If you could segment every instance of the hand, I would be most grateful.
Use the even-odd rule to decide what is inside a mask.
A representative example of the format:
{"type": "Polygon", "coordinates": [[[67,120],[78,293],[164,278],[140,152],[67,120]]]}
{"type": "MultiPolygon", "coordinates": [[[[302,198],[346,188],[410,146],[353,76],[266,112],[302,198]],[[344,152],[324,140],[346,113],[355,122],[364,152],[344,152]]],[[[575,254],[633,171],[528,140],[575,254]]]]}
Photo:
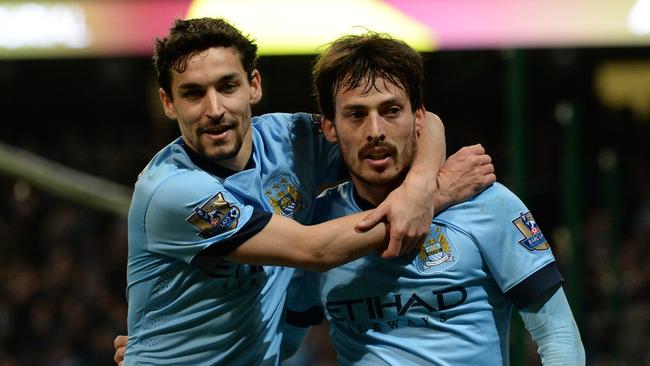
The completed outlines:
{"type": "Polygon", "coordinates": [[[488,186],[496,181],[491,157],[485,153],[485,149],[480,144],[464,147],[448,158],[441,168],[437,177],[438,189],[435,195],[435,206],[438,211],[457,203],[461,202],[471,197],[480,192],[488,186]]]}
{"type": "Polygon", "coordinates": [[[124,358],[126,350],[126,348],[128,340],[128,336],[119,335],[115,338],[114,343],[115,352],[114,359],[116,365],[121,366],[123,365],[124,358]]]}
{"type": "Polygon", "coordinates": [[[388,196],[378,207],[369,214],[357,225],[356,230],[367,231],[385,218],[389,223],[390,239],[387,247],[381,251],[382,258],[392,258],[412,251],[420,247],[428,235],[433,213],[433,189],[425,181],[405,180],[403,184],[392,192],[388,196]]]}

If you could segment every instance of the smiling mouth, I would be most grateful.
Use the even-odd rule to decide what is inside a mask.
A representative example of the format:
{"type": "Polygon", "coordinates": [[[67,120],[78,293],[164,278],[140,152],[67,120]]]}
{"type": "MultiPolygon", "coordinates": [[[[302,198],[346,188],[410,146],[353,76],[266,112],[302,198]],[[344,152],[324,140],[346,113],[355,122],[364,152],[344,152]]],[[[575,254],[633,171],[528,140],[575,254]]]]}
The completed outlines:
{"type": "Polygon", "coordinates": [[[220,135],[234,128],[234,126],[228,125],[221,125],[219,126],[213,127],[211,128],[205,129],[200,133],[211,135],[220,135]]]}

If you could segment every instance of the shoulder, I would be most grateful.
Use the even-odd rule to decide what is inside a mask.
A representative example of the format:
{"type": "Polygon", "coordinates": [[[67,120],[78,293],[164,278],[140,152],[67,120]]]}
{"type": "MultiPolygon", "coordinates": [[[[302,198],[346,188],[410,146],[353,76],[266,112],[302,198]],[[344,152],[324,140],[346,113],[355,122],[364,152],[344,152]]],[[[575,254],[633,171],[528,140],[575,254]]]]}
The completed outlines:
{"type": "Polygon", "coordinates": [[[324,190],[316,199],[314,209],[314,223],[319,223],[339,217],[343,216],[354,210],[354,207],[352,193],[352,182],[346,181],[334,187],[324,190]]]}
{"type": "Polygon", "coordinates": [[[521,201],[514,193],[501,183],[495,182],[484,190],[476,195],[465,201],[450,207],[451,211],[457,210],[478,209],[486,211],[497,211],[505,206],[508,206],[514,204],[521,204],[521,201]]]}
{"type": "Polygon", "coordinates": [[[262,133],[275,134],[290,132],[294,133],[307,132],[311,133],[319,131],[320,125],[320,116],[315,114],[305,113],[299,112],[301,113],[271,113],[253,117],[252,121],[253,127],[262,133]]]}
{"type": "Polygon", "coordinates": [[[258,116],[253,117],[252,122],[253,124],[264,123],[298,123],[320,121],[320,115],[301,112],[296,113],[269,113],[258,116]]]}
{"type": "Polygon", "coordinates": [[[514,193],[501,183],[496,182],[473,197],[465,201],[455,205],[442,212],[436,218],[443,221],[450,221],[456,223],[466,223],[483,222],[487,223],[507,220],[512,220],[511,216],[515,216],[521,211],[526,209],[525,205],[514,193]]]}
{"type": "Polygon", "coordinates": [[[171,213],[176,210],[199,204],[201,200],[206,200],[218,191],[223,190],[223,185],[217,178],[196,166],[187,155],[182,146],[176,141],[161,150],[140,174],[136,183],[132,200],[145,212],[150,212],[153,206],[157,212],[171,213]]]}
{"type": "Polygon", "coordinates": [[[217,178],[209,174],[193,164],[181,146],[177,143],[172,143],[164,148],[157,154],[154,157],[143,171],[139,175],[136,184],[134,196],[143,197],[149,197],[149,199],[156,199],[165,198],[165,200],[183,199],[189,196],[200,195],[202,190],[214,190],[214,187],[222,185],[217,178]]]}
{"type": "Polygon", "coordinates": [[[503,209],[509,209],[513,206],[523,205],[522,201],[514,193],[501,183],[496,182],[473,198],[474,204],[482,209],[497,212],[503,209]]]}

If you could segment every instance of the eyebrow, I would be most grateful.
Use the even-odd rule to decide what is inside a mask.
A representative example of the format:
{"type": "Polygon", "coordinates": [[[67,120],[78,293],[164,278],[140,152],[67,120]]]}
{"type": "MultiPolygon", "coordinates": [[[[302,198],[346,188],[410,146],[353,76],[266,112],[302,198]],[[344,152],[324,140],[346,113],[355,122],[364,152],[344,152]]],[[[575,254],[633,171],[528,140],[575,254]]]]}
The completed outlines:
{"type": "MultiPolygon", "coordinates": [[[[238,73],[234,72],[233,73],[227,74],[223,76],[217,80],[217,83],[222,83],[241,79],[240,75],[238,73]]],[[[192,82],[188,82],[188,83],[179,84],[178,89],[182,91],[195,89],[199,89],[203,87],[203,85],[196,83],[192,82]]]]}
{"type": "MultiPolygon", "coordinates": [[[[400,100],[402,98],[394,97],[393,97],[381,102],[379,105],[380,107],[384,107],[388,105],[392,105],[394,104],[401,105],[399,106],[404,105],[404,101],[400,100]]],[[[342,106],[342,110],[346,111],[349,110],[357,110],[368,109],[368,106],[361,104],[348,104],[342,106]]]]}

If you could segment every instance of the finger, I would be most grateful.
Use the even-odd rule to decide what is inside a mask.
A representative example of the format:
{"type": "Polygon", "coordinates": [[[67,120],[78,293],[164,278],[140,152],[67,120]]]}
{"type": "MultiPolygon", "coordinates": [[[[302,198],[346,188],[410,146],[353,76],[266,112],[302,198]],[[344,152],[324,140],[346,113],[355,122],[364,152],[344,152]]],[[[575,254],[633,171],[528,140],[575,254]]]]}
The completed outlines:
{"type": "Polygon", "coordinates": [[[492,159],[490,155],[486,154],[480,154],[478,160],[481,165],[489,164],[492,163],[492,159]]]}
{"type": "Polygon", "coordinates": [[[400,252],[400,256],[410,252],[416,245],[416,242],[417,238],[412,238],[414,239],[405,239],[402,243],[401,249],[400,252]]]}
{"type": "Polygon", "coordinates": [[[495,182],[496,182],[496,175],[494,174],[489,174],[485,176],[486,185],[487,184],[491,184],[495,182]]]}
{"type": "Polygon", "coordinates": [[[418,245],[414,248],[414,250],[419,252],[422,247],[423,247],[425,242],[429,236],[429,233],[426,233],[420,237],[420,241],[418,241],[418,245]]]}
{"type": "Polygon", "coordinates": [[[401,237],[396,236],[394,232],[391,232],[391,237],[388,246],[384,252],[382,253],[381,257],[385,259],[389,259],[397,257],[400,253],[401,245],[402,247],[403,238],[401,237]]]}
{"type": "Polygon", "coordinates": [[[479,143],[471,146],[470,147],[473,153],[478,154],[484,154],[485,152],[485,150],[483,146],[479,143]]]}
{"type": "Polygon", "coordinates": [[[403,254],[410,253],[411,253],[419,249],[425,237],[426,236],[419,236],[415,238],[414,238],[409,245],[407,249],[406,247],[403,254]]]}
{"type": "Polygon", "coordinates": [[[114,356],[114,359],[116,363],[123,362],[126,349],[127,348],[122,347],[117,350],[114,356]]]}
{"type": "Polygon", "coordinates": [[[115,352],[114,357],[114,361],[117,365],[118,364],[123,360],[123,356],[120,354],[119,349],[115,352]]]}
{"type": "Polygon", "coordinates": [[[491,164],[488,164],[481,166],[481,174],[486,175],[493,173],[494,173],[494,166],[491,164]]]}
{"type": "Polygon", "coordinates": [[[381,205],[375,209],[363,218],[363,220],[356,225],[355,228],[356,230],[364,232],[370,230],[380,222],[382,221],[386,214],[382,206],[381,205]]]}
{"type": "Polygon", "coordinates": [[[118,335],[114,340],[114,347],[116,350],[127,345],[128,340],[128,336],[118,335]]]}

